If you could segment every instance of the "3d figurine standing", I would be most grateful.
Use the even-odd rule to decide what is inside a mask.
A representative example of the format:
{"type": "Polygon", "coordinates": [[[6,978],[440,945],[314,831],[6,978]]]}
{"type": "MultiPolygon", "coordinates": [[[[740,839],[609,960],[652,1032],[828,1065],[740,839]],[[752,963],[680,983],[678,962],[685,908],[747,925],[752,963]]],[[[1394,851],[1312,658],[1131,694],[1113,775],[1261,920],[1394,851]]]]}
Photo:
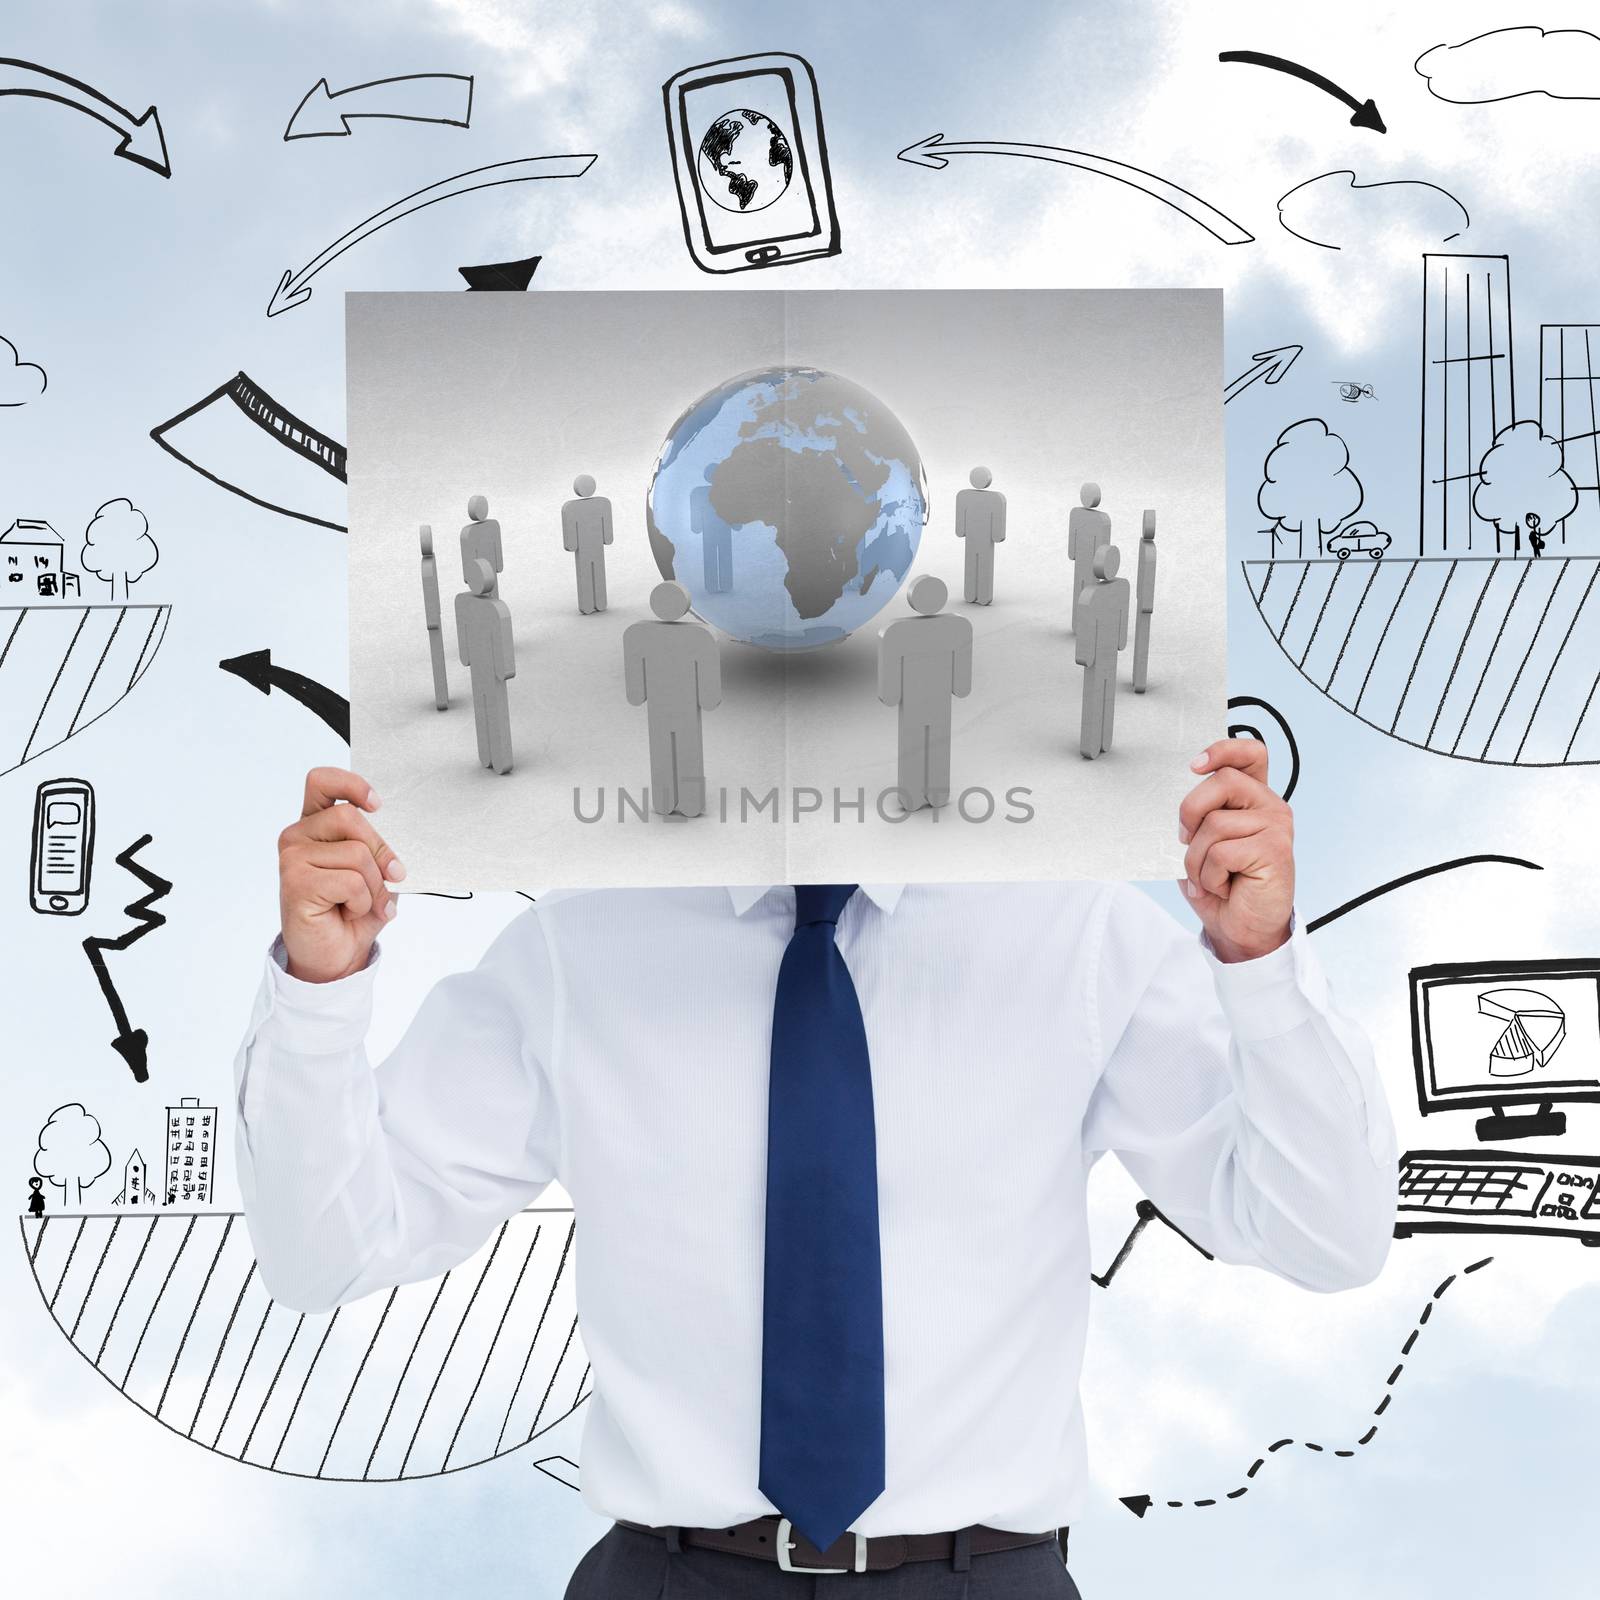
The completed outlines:
{"type": "Polygon", "coordinates": [[[470,572],[470,563],[480,558],[487,561],[491,569],[491,582],[487,593],[489,598],[498,598],[498,575],[504,568],[501,529],[498,521],[488,518],[487,500],[482,494],[471,496],[468,506],[469,523],[461,529],[460,540],[464,572],[470,572]]]}
{"type": "Polygon", "coordinates": [[[706,625],[688,617],[690,597],[681,584],[668,580],[655,585],[649,602],[655,620],[632,623],[623,633],[626,693],[630,705],[647,705],[652,809],[662,815],[699,816],[705,811],[706,787],[701,714],[721,704],[720,654],[716,640],[706,625]]]}
{"type": "Polygon", "coordinates": [[[1157,558],[1155,539],[1156,515],[1154,509],[1146,509],[1143,514],[1142,535],[1137,552],[1135,595],[1136,616],[1132,683],[1135,693],[1145,694],[1148,684],[1148,659],[1154,605],[1157,558]]]}
{"type": "Polygon", "coordinates": [[[912,582],[906,596],[915,616],[899,619],[880,630],[878,698],[884,705],[898,708],[898,786],[900,802],[908,812],[947,804],[950,795],[952,700],[971,693],[973,627],[966,618],[942,613],[947,597],[946,585],[939,578],[925,574],[912,582]]]}
{"type": "Polygon", "coordinates": [[[691,491],[691,511],[690,526],[701,531],[703,584],[706,593],[728,593],[733,589],[732,566],[732,527],[716,512],[709,484],[700,484],[691,491]]]}
{"type": "Polygon", "coordinates": [[[1118,653],[1128,644],[1130,589],[1129,580],[1117,577],[1121,555],[1115,546],[1105,545],[1094,554],[1091,581],[1077,604],[1074,621],[1076,662],[1084,668],[1080,747],[1083,757],[1094,760],[1112,745],[1118,653]]]}
{"type": "Polygon", "coordinates": [[[441,602],[436,559],[434,552],[431,525],[421,525],[419,530],[421,553],[421,579],[424,601],[425,623],[428,634],[436,708],[441,711],[448,709],[449,694],[442,626],[441,602]]]}
{"type": "Polygon", "coordinates": [[[1085,482],[1080,489],[1080,505],[1069,513],[1068,554],[1074,569],[1072,604],[1075,627],[1076,610],[1083,593],[1094,581],[1093,565],[1096,553],[1111,542],[1111,522],[1109,516],[1098,509],[1101,498],[1100,486],[1092,482],[1085,482]]]}
{"type": "Polygon", "coordinates": [[[956,497],[955,534],[965,541],[964,599],[967,603],[989,605],[993,599],[994,573],[994,546],[1006,538],[1006,502],[1004,494],[991,488],[992,474],[987,467],[977,466],[969,474],[970,488],[959,491],[956,497]]]}
{"type": "Polygon", "coordinates": [[[468,592],[457,595],[455,604],[458,647],[462,663],[470,668],[479,760],[502,775],[512,770],[512,748],[507,681],[516,674],[514,644],[509,607],[493,594],[494,572],[487,558],[477,557],[463,563],[468,592]]]}
{"type": "Polygon", "coordinates": [[[584,615],[606,610],[607,606],[605,548],[613,542],[612,507],[608,498],[595,496],[595,479],[587,474],[581,474],[573,482],[575,498],[566,501],[562,508],[563,547],[575,557],[578,610],[584,615]]]}

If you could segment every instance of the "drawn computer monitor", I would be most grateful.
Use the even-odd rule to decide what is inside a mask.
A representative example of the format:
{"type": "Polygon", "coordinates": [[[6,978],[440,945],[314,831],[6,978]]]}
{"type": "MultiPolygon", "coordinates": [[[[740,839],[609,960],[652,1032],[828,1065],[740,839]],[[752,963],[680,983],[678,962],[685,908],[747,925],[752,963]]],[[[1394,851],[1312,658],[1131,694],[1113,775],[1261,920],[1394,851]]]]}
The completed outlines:
{"type": "Polygon", "coordinates": [[[1600,959],[1459,963],[1419,967],[1410,973],[1413,1056],[1421,1113],[1489,1106],[1491,1113],[1475,1122],[1479,1140],[1555,1136],[1566,1132],[1566,1113],[1554,1110],[1555,1102],[1600,1101],[1600,959]],[[1513,1114],[1510,1107],[1532,1108],[1513,1114]]]}

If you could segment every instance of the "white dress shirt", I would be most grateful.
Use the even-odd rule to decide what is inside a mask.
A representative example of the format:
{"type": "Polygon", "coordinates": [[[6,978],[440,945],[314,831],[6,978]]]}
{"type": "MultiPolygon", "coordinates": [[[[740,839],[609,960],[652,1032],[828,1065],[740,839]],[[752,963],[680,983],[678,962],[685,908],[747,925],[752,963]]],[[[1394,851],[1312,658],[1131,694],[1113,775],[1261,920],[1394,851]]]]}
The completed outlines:
{"type": "MultiPolygon", "coordinates": [[[[1361,1285],[1380,1271],[1392,1231],[1396,1183],[1394,1130],[1365,1034],[1335,1011],[1305,935],[1254,961],[1227,966],[1143,894],[1124,885],[866,886],[846,907],[836,935],[860,997],[870,1051],[877,1139],[886,1371],[886,1490],[853,1524],[865,1534],[941,1531],[976,1523],[1036,1532],[1070,1523],[1083,1509],[1087,1463],[1078,1389],[1090,1292],[1085,1183],[1094,1160],[1111,1149],[1166,1216],[1223,1262],[1260,1265],[1316,1291],[1361,1285]]],[[[477,967],[435,985],[396,1050],[374,1068],[362,1049],[379,963],[322,986],[287,976],[276,944],[236,1066],[240,1187],[264,1285],[286,1306],[312,1312],[445,1271],[477,1252],[501,1222],[559,1179],[576,1206],[576,1299],[593,1381],[582,1447],[583,1496],[600,1513],[652,1525],[726,1526],[776,1510],[758,1490],[767,1075],[774,987],[793,921],[794,892],[779,888],[567,891],[547,897],[508,924],[477,967]]]]}

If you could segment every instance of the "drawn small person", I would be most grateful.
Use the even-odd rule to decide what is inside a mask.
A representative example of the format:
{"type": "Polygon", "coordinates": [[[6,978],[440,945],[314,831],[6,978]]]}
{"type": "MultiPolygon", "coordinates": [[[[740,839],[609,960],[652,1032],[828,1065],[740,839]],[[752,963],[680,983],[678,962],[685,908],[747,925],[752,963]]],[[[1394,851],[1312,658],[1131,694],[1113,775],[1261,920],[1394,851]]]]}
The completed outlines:
{"type": "Polygon", "coordinates": [[[441,711],[448,709],[449,694],[442,626],[441,603],[436,560],[434,553],[431,526],[422,524],[419,530],[421,553],[420,569],[424,603],[425,623],[428,635],[436,708],[441,711]]]}
{"type": "Polygon", "coordinates": [[[1147,690],[1149,649],[1154,605],[1157,556],[1155,541],[1155,511],[1147,508],[1143,514],[1142,535],[1137,554],[1135,603],[1136,615],[1132,686],[1136,693],[1143,694],[1147,690]]]}
{"type": "Polygon", "coordinates": [[[1079,602],[1075,619],[1075,659],[1084,669],[1080,745],[1082,756],[1092,760],[1112,747],[1118,653],[1127,646],[1131,587],[1127,580],[1117,577],[1121,555],[1115,546],[1107,545],[1095,552],[1092,581],[1079,602]]]}
{"type": "Polygon", "coordinates": [[[970,604],[990,605],[993,599],[994,546],[1006,538],[1006,502],[1004,494],[991,488],[992,474],[986,466],[977,466],[969,474],[970,488],[959,491],[956,497],[955,534],[965,541],[964,600],[970,604]]]}
{"type": "Polygon", "coordinates": [[[468,504],[469,523],[461,529],[460,540],[464,571],[469,570],[472,562],[478,559],[485,559],[491,567],[491,585],[487,598],[498,599],[498,575],[503,569],[503,556],[501,528],[498,520],[488,519],[487,498],[480,494],[471,497],[468,504]]]}
{"type": "Polygon", "coordinates": [[[701,714],[720,705],[722,696],[719,646],[709,627],[689,617],[690,597],[684,586],[669,580],[656,585],[649,598],[655,620],[634,622],[622,633],[626,695],[630,705],[646,705],[650,760],[652,809],[659,814],[703,815],[707,799],[701,714]]]}
{"type": "Polygon", "coordinates": [[[461,660],[470,670],[479,759],[481,764],[503,775],[512,771],[512,747],[507,682],[516,672],[513,634],[509,608],[492,593],[494,576],[489,560],[480,557],[464,564],[469,590],[455,597],[457,642],[461,660]]]}
{"type": "Polygon", "coordinates": [[[32,1176],[28,1179],[30,1192],[27,1204],[28,1208],[28,1214],[32,1217],[41,1217],[45,1210],[45,1202],[42,1192],[43,1179],[38,1176],[32,1176]]]}
{"type": "Polygon", "coordinates": [[[1542,556],[1546,542],[1546,537],[1541,531],[1541,518],[1538,512],[1530,511],[1525,514],[1525,521],[1530,545],[1536,558],[1542,556]]]}
{"type": "Polygon", "coordinates": [[[1069,516],[1068,555],[1074,566],[1074,582],[1072,598],[1072,611],[1075,620],[1078,603],[1085,589],[1094,583],[1093,563],[1097,552],[1109,544],[1111,537],[1111,522],[1109,516],[1098,509],[1101,498],[1100,486],[1092,482],[1085,482],[1080,489],[1080,506],[1072,509],[1069,516]]]}
{"type": "Polygon", "coordinates": [[[894,621],[880,631],[878,697],[884,705],[898,708],[897,798],[907,812],[946,804],[950,796],[952,701],[971,693],[973,628],[967,618],[942,613],[947,597],[946,585],[939,578],[926,574],[913,581],[906,595],[914,615],[894,621]]]}
{"type": "Polygon", "coordinates": [[[578,612],[586,615],[605,610],[607,605],[605,559],[605,547],[613,542],[612,509],[608,498],[595,496],[596,480],[588,474],[580,474],[573,483],[575,497],[564,503],[562,509],[563,548],[575,555],[578,612]]]}

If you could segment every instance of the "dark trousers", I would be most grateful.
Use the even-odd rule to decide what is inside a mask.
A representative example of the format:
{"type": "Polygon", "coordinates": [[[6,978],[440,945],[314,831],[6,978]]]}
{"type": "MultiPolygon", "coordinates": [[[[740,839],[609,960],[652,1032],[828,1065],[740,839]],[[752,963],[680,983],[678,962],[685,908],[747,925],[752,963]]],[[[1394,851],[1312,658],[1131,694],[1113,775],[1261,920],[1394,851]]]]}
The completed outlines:
{"type": "Polygon", "coordinates": [[[1016,1550],[973,1556],[965,1571],[946,1561],[908,1562],[895,1569],[857,1574],[807,1576],[780,1570],[775,1564],[724,1552],[685,1545],[673,1553],[661,1537],[615,1526],[585,1554],[566,1589],[565,1600],[788,1600],[1082,1600],[1054,1541],[1016,1550]]]}

